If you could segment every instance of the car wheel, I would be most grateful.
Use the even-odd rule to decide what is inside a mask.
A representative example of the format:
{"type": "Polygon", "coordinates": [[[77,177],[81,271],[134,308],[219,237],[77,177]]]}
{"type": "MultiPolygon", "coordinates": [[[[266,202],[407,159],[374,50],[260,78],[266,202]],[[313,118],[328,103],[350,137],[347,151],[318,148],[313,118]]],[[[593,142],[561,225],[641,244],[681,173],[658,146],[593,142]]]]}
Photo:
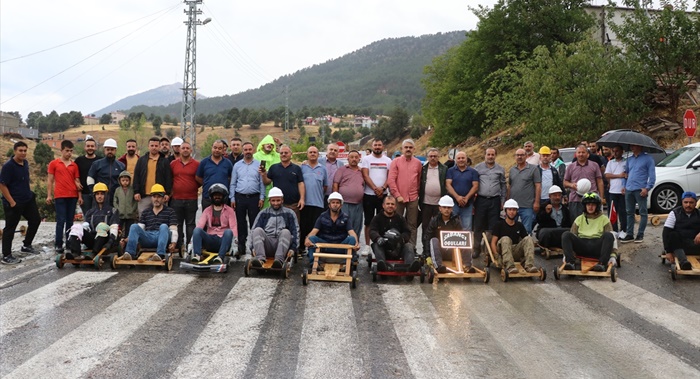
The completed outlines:
{"type": "Polygon", "coordinates": [[[680,204],[679,198],[680,200],[681,193],[677,187],[669,184],[664,184],[660,186],[653,192],[651,204],[653,213],[667,213],[680,204]]]}

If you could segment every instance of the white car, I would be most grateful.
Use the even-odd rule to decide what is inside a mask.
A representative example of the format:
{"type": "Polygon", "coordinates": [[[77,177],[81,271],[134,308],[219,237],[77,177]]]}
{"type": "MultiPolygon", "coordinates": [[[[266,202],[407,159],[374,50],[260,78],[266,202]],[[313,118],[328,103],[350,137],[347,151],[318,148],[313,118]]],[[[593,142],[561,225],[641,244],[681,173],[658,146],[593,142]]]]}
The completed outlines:
{"type": "Polygon", "coordinates": [[[686,146],[674,152],[661,161],[656,166],[656,181],[654,186],[648,199],[648,207],[652,213],[668,213],[672,209],[680,204],[680,199],[682,192],[687,191],[700,192],[700,143],[695,143],[686,146]]]}

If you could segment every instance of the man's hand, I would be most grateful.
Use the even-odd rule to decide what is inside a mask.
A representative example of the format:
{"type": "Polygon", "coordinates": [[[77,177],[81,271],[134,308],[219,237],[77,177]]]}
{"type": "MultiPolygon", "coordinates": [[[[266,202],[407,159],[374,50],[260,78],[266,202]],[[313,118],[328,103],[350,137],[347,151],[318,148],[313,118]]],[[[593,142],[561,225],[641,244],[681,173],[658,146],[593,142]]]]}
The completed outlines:
{"type": "Polygon", "coordinates": [[[168,245],[168,251],[173,252],[174,252],[176,248],[176,244],[177,243],[173,242],[168,245]]]}
{"type": "Polygon", "coordinates": [[[378,246],[382,247],[383,246],[386,244],[387,240],[386,238],[381,237],[379,238],[378,238],[376,242],[378,246]]]}
{"type": "Polygon", "coordinates": [[[298,209],[301,211],[304,207],[304,200],[302,199],[300,199],[298,203],[298,209]]]}
{"type": "Polygon", "coordinates": [[[700,233],[699,233],[695,236],[694,240],[694,244],[696,245],[700,245],[700,233]]]}
{"type": "Polygon", "coordinates": [[[375,186],[374,191],[377,197],[382,195],[384,191],[383,187],[377,186],[375,186]]]}
{"type": "Polygon", "coordinates": [[[46,202],[46,204],[50,205],[52,201],[52,197],[51,195],[47,195],[46,202]]]}
{"type": "Polygon", "coordinates": [[[460,207],[465,207],[468,201],[466,196],[459,196],[458,199],[458,203],[460,207]]]}
{"type": "Polygon", "coordinates": [[[402,203],[404,203],[404,198],[401,196],[399,196],[396,198],[397,202],[402,203]]]}
{"type": "Polygon", "coordinates": [[[141,199],[140,193],[139,195],[138,193],[134,195],[134,200],[137,202],[139,202],[141,199]]]}
{"type": "Polygon", "coordinates": [[[234,210],[236,209],[236,205],[235,201],[232,201],[230,204],[231,208],[235,209],[234,210]]]}
{"type": "Polygon", "coordinates": [[[540,208],[540,204],[539,202],[535,202],[533,205],[533,210],[535,213],[539,212],[540,208]]]}
{"type": "Polygon", "coordinates": [[[258,208],[261,209],[262,209],[264,204],[264,200],[259,200],[258,204],[258,208]]]}
{"type": "Polygon", "coordinates": [[[547,204],[545,210],[547,214],[550,214],[552,211],[552,206],[551,204],[547,204]]]}
{"type": "Polygon", "coordinates": [[[646,188],[642,188],[644,189],[641,189],[640,194],[641,197],[647,197],[648,193],[648,190],[646,188]]]}
{"type": "Polygon", "coordinates": [[[308,237],[306,237],[304,243],[304,244],[306,247],[310,247],[314,245],[313,244],[308,237]]]}

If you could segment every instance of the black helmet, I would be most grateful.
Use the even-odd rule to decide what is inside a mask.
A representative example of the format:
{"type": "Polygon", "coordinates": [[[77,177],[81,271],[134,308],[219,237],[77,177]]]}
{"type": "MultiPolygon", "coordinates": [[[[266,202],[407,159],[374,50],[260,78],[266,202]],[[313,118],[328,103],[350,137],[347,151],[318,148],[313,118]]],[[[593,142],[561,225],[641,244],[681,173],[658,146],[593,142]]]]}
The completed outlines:
{"type": "Polygon", "coordinates": [[[229,194],[228,188],[224,185],[219,183],[214,183],[216,184],[211,185],[208,191],[210,199],[213,195],[217,193],[222,194],[224,198],[227,198],[229,194]]]}
{"type": "Polygon", "coordinates": [[[582,201],[581,201],[584,206],[587,204],[596,204],[596,209],[595,213],[597,213],[601,211],[601,207],[602,203],[601,199],[598,194],[597,194],[593,192],[588,192],[583,196],[582,201]]]}
{"type": "Polygon", "coordinates": [[[396,249],[399,244],[401,240],[401,234],[397,229],[393,228],[388,230],[384,233],[384,238],[386,238],[388,242],[387,241],[387,246],[388,250],[392,250],[396,249]]]}

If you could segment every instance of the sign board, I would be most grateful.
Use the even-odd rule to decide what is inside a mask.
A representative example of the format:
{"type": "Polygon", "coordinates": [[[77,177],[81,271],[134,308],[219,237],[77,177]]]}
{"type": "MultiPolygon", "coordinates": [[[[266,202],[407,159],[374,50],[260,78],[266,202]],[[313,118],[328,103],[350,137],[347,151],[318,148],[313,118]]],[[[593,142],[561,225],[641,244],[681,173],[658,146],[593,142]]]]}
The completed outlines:
{"type": "Polygon", "coordinates": [[[346,148],[345,144],[341,141],[335,142],[336,146],[337,145],[339,150],[337,151],[340,153],[344,153],[346,152],[346,148]]]}
{"type": "Polygon", "coordinates": [[[473,244],[473,235],[471,231],[440,231],[440,243],[442,248],[447,248],[449,249],[454,248],[467,249],[472,248],[473,244]]]}
{"type": "Polygon", "coordinates": [[[695,113],[691,109],[687,109],[685,113],[683,119],[683,124],[685,132],[688,137],[694,137],[697,127],[697,121],[695,113]]]}

